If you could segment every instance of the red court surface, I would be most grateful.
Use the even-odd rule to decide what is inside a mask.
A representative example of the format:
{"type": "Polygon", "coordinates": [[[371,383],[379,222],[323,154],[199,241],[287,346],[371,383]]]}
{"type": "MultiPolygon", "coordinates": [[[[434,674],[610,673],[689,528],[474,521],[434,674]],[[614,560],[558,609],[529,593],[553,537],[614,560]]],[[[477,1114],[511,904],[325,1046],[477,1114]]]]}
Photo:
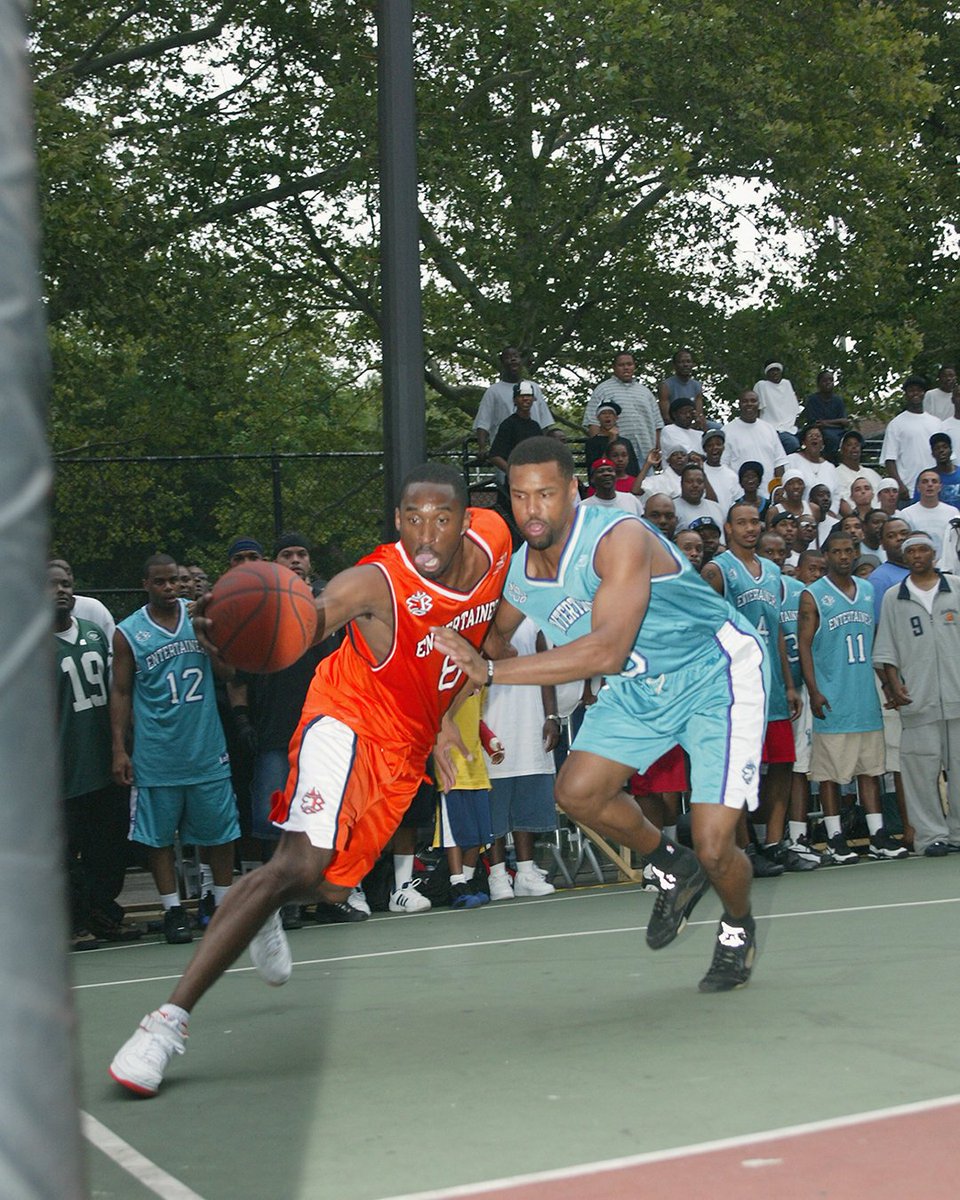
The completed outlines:
{"type": "Polygon", "coordinates": [[[636,1158],[499,1181],[496,1186],[477,1186],[415,1194],[393,1200],[449,1200],[468,1196],[476,1200],[585,1200],[632,1200],[647,1196],[757,1200],[899,1200],[906,1195],[923,1200],[955,1200],[960,1194],[960,1156],[955,1151],[960,1133],[960,1097],[946,1099],[775,1132],[642,1155],[636,1158]]]}

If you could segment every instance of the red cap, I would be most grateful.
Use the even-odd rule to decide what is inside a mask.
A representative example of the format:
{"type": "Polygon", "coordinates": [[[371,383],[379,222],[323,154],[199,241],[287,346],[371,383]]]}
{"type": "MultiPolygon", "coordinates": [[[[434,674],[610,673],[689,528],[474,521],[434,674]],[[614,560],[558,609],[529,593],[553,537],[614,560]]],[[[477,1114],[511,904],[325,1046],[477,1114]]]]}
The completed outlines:
{"type": "Polygon", "coordinates": [[[591,473],[599,467],[609,467],[616,469],[615,463],[607,457],[601,457],[594,460],[590,467],[591,473]]]}

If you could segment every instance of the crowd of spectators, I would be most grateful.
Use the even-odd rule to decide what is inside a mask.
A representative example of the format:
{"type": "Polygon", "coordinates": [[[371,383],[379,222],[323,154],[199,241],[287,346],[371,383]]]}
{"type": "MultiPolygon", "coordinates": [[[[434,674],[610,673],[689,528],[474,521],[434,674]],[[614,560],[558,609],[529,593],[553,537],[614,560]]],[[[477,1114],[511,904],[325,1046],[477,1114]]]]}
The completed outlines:
{"type": "MultiPolygon", "coordinates": [[[[584,406],[582,503],[616,508],[650,522],[676,549],[677,557],[743,610],[766,636],[774,669],[761,811],[740,832],[760,876],[857,861],[853,834],[862,833],[866,854],[879,859],[960,852],[960,767],[949,771],[960,743],[960,675],[956,670],[918,672],[917,662],[959,661],[953,639],[960,636],[960,472],[953,449],[960,434],[960,392],[953,367],[944,365],[933,388],[916,375],[904,380],[902,412],[887,425],[876,469],[863,463],[864,442],[826,370],[802,405],[780,362],[771,360],[725,424],[710,418],[691,352],[682,348],[655,392],[637,379],[634,355],[621,350],[584,406]]],[[[269,819],[270,797],[285,785],[288,744],[314,670],[341,638],[330,637],[283,673],[246,677],[211,663],[192,633],[190,606],[211,584],[201,566],[156,553],[143,566],[144,607],[117,625],[102,602],[75,594],[72,568],[60,557],[48,564],[58,661],[60,738],[67,812],[72,944],[77,950],[142,936],[119,903],[129,863],[147,863],[163,915],[157,926],[170,943],[188,942],[210,921],[237,871],[253,870],[271,857],[277,834],[269,819]],[[179,870],[175,848],[200,863],[195,881],[179,870]]],[[[283,910],[283,923],[364,921],[374,908],[408,915],[444,902],[461,909],[554,891],[544,866],[544,839],[559,846],[551,779],[602,679],[556,689],[492,687],[463,706],[457,718],[472,758],[461,761],[456,790],[442,797],[425,784],[380,864],[346,902],[283,910]]],[[[545,431],[563,437],[538,384],[526,377],[521,352],[510,347],[501,354],[501,377],[485,392],[474,423],[481,465],[491,468],[504,513],[508,455],[517,443],[545,431]]],[[[682,821],[686,768],[678,752],[629,782],[637,803],[671,835],[682,821]]],[[[277,538],[271,554],[320,592],[307,535],[292,531],[277,538]]],[[[258,539],[242,534],[227,546],[224,568],[266,555],[258,539]]],[[[526,623],[517,634],[519,653],[535,653],[546,645],[526,623]]]]}

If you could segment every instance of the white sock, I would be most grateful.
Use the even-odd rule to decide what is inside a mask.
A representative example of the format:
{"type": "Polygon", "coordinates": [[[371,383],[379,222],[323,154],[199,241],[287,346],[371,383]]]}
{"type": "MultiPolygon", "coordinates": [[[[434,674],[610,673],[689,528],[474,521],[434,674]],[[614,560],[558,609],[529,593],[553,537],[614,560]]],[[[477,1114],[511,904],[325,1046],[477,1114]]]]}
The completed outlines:
{"type": "Polygon", "coordinates": [[[879,833],[883,827],[883,813],[865,813],[866,821],[869,834],[872,837],[879,833]]]}
{"type": "Polygon", "coordinates": [[[790,841],[796,843],[802,837],[806,837],[807,831],[807,826],[806,822],[793,821],[789,821],[788,825],[790,841]]]}
{"type": "Polygon", "coordinates": [[[224,886],[220,886],[212,883],[210,889],[214,897],[215,907],[219,908],[222,903],[225,896],[230,889],[230,885],[224,886]]]}
{"type": "Polygon", "coordinates": [[[398,890],[411,881],[413,876],[413,869],[414,855],[400,855],[394,854],[393,858],[395,882],[395,889],[398,890]]]}
{"type": "Polygon", "coordinates": [[[765,823],[758,823],[754,822],[753,826],[757,840],[760,844],[764,844],[766,842],[767,832],[767,827],[765,823]]]}
{"type": "Polygon", "coordinates": [[[451,874],[450,879],[451,885],[466,884],[467,880],[463,873],[459,873],[457,874],[451,874]]]}
{"type": "Polygon", "coordinates": [[[489,874],[491,879],[505,877],[507,873],[506,865],[505,861],[491,865],[489,874]]]}
{"type": "Polygon", "coordinates": [[[181,901],[178,892],[168,894],[162,894],[160,898],[164,911],[168,911],[170,908],[181,906],[181,901]]]}
{"type": "Polygon", "coordinates": [[[828,816],[824,815],[824,823],[828,838],[832,838],[841,834],[841,819],[839,815],[835,816],[828,816]]]}
{"type": "Polygon", "coordinates": [[[678,825],[674,824],[672,825],[664,825],[662,831],[663,835],[667,837],[676,844],[677,840],[678,825]]]}
{"type": "Polygon", "coordinates": [[[260,861],[242,860],[240,866],[241,874],[243,875],[247,874],[263,865],[260,861]]]}
{"type": "Polygon", "coordinates": [[[189,1020],[189,1015],[188,1011],[178,1006],[167,1003],[162,1006],[158,1011],[168,1022],[172,1023],[176,1022],[185,1028],[189,1020]]]}
{"type": "Polygon", "coordinates": [[[521,861],[517,860],[517,874],[522,875],[536,875],[537,873],[532,860],[525,860],[521,861]]]}
{"type": "Polygon", "coordinates": [[[213,888],[213,874],[210,865],[205,863],[200,863],[200,894],[202,895],[213,888]]]}
{"type": "Polygon", "coordinates": [[[470,882],[473,878],[476,872],[476,867],[467,865],[465,864],[462,869],[466,881],[470,882]]]}

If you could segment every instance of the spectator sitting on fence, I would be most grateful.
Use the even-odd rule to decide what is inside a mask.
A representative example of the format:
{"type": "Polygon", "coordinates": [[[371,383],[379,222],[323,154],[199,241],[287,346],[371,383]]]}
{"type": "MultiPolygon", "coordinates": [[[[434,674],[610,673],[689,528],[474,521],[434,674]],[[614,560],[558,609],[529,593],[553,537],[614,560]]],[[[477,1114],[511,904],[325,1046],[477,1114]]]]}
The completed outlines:
{"type": "MultiPolygon", "coordinates": [[[[515,411],[513,390],[515,385],[523,380],[525,368],[521,352],[515,347],[506,347],[500,354],[500,378],[484,392],[473,425],[478,441],[478,454],[481,459],[485,459],[489,448],[499,429],[500,423],[515,411]]],[[[543,430],[553,429],[554,421],[539,385],[532,380],[533,403],[530,415],[543,430]]]]}
{"type": "Polygon", "coordinates": [[[585,448],[585,460],[587,467],[598,458],[609,457],[610,447],[614,441],[623,440],[627,447],[628,452],[627,473],[634,476],[639,474],[639,465],[633,445],[626,439],[621,439],[618,423],[621,406],[614,400],[603,400],[598,406],[596,412],[596,422],[600,429],[599,433],[587,438],[585,448]]]}
{"type": "MultiPolygon", "coordinates": [[[[800,420],[803,426],[814,425],[821,431],[826,455],[832,461],[836,460],[840,439],[844,431],[852,423],[847,415],[844,401],[834,390],[835,376],[830,370],[822,370],[817,377],[817,391],[806,398],[800,420]]],[[[801,445],[803,440],[800,435],[801,445]]]]}
{"type": "Polygon", "coordinates": [[[501,422],[488,454],[488,461],[505,475],[507,467],[507,460],[512,449],[521,442],[531,437],[543,435],[543,429],[531,416],[534,394],[532,381],[525,380],[515,384],[513,390],[513,399],[515,410],[501,422]]]}

